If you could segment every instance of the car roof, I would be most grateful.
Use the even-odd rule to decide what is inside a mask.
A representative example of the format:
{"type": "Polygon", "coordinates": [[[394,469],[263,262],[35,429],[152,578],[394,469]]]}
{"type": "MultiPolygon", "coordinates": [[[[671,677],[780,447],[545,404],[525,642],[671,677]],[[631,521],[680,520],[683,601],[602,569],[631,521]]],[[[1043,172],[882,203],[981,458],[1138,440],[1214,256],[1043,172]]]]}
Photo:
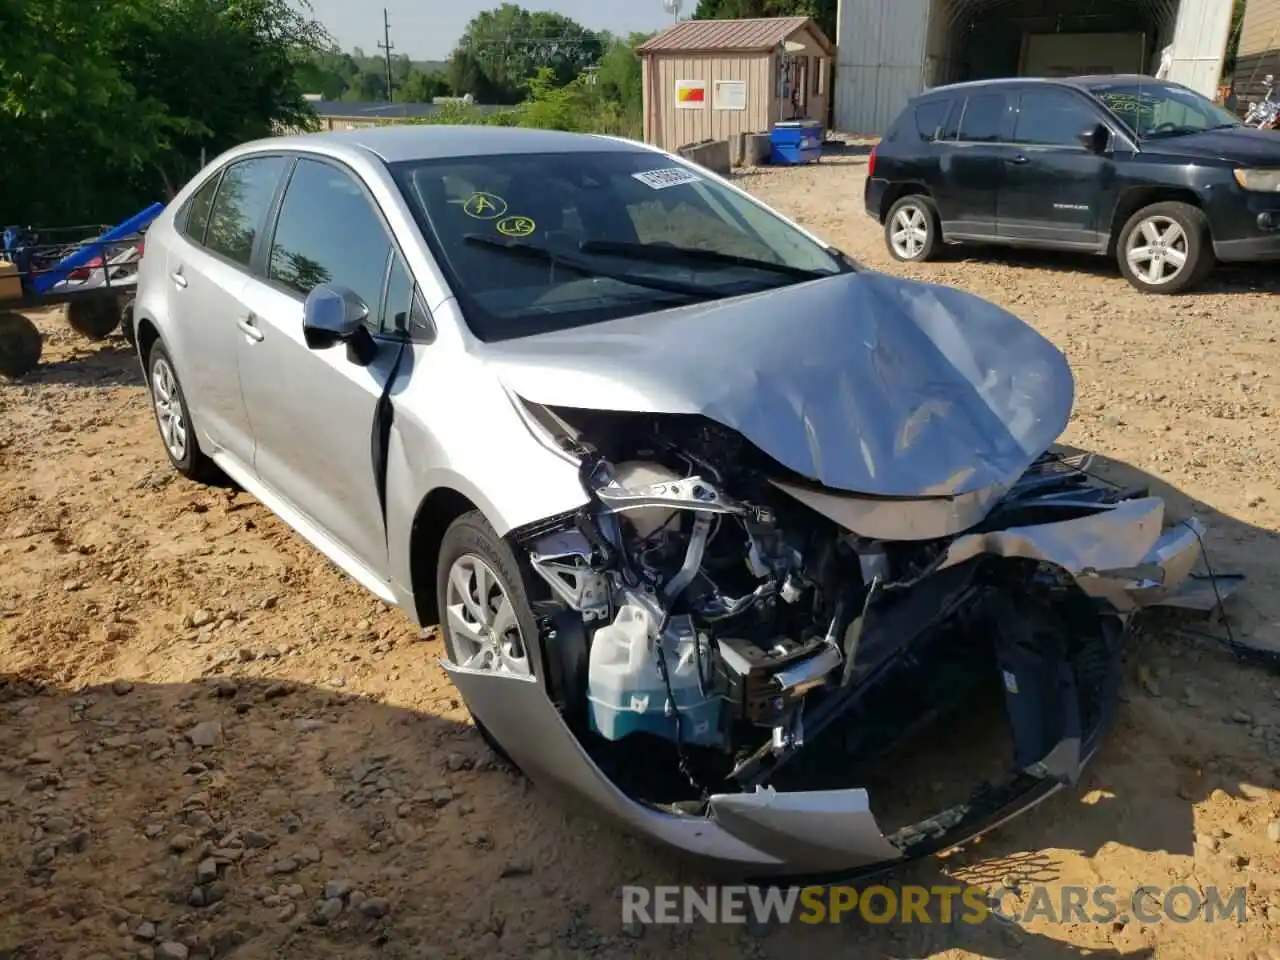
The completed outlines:
{"type": "Polygon", "coordinates": [[[371,153],[386,163],[464,156],[591,152],[638,152],[648,150],[645,146],[618,138],[544,130],[478,125],[399,124],[329,132],[273,137],[246,144],[238,152],[273,150],[303,150],[341,157],[356,152],[371,153]]]}
{"type": "Polygon", "coordinates": [[[1068,86],[1086,91],[1097,86],[1111,84],[1166,84],[1167,82],[1149,75],[1133,74],[1115,74],[1113,75],[1086,75],[1048,78],[1040,77],[1009,77],[960,82],[931,88],[918,95],[921,99],[941,95],[945,96],[954,92],[994,87],[1068,86]]]}

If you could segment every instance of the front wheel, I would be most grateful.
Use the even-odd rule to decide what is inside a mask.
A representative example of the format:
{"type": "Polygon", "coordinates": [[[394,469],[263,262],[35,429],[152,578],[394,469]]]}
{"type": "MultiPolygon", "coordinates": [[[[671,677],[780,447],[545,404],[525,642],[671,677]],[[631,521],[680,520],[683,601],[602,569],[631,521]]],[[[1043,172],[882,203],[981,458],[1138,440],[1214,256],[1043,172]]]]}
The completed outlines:
{"type": "Polygon", "coordinates": [[[1200,208],[1181,202],[1159,202],[1137,211],[1122,229],[1116,249],[1121,272],[1132,286],[1145,293],[1170,295],[1180,293],[1204,280],[1213,269],[1214,259],[1207,218],[1200,208]]]}
{"type": "Polygon", "coordinates": [[[885,220],[885,238],[890,254],[900,262],[924,262],[934,258],[940,242],[939,222],[936,207],[929,197],[921,195],[911,195],[898,200],[891,208],[885,220]]]}
{"type": "MultiPolygon", "coordinates": [[[[521,566],[510,548],[477,510],[457,518],[445,532],[438,557],[436,591],[443,643],[449,660],[459,667],[518,678],[537,677],[536,651],[529,642],[538,632],[521,566]]],[[[473,713],[477,729],[495,752],[514,767],[512,759],[473,713]]]]}

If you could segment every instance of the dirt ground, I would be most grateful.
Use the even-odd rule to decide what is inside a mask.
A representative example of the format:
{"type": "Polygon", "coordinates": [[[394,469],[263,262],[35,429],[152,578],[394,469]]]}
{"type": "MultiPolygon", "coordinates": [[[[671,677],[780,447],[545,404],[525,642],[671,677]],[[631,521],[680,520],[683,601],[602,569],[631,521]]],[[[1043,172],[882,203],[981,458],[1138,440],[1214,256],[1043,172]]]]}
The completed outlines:
{"type": "MultiPolygon", "coordinates": [[[[75,337],[51,315],[39,317],[47,338],[43,366],[23,382],[0,384],[0,958],[391,958],[792,957],[802,950],[847,957],[1280,957],[1280,720],[1280,676],[1238,664],[1216,640],[1220,623],[1151,633],[1131,652],[1121,718],[1081,783],[954,857],[909,867],[894,882],[1136,886],[1248,887],[1248,922],[896,926],[862,924],[758,930],[701,925],[623,930],[619,886],[708,881],[592,820],[493,763],[438,664],[439,641],[420,639],[405,617],[372,599],[249,497],[179,480],[164,459],[134,359],[119,337],[95,344],[75,337]]],[[[1275,270],[1222,270],[1202,292],[1174,299],[1144,298],[1122,281],[1113,265],[1088,258],[972,251],[908,270],[889,261],[878,226],[862,214],[863,157],[852,151],[807,169],[746,173],[745,186],[873,267],[966,288],[1015,311],[1067,351],[1077,375],[1076,413],[1064,440],[1165,485],[1177,511],[1201,516],[1217,572],[1242,571],[1250,579],[1229,605],[1235,636],[1280,650],[1280,344],[1280,278],[1275,270]]]]}

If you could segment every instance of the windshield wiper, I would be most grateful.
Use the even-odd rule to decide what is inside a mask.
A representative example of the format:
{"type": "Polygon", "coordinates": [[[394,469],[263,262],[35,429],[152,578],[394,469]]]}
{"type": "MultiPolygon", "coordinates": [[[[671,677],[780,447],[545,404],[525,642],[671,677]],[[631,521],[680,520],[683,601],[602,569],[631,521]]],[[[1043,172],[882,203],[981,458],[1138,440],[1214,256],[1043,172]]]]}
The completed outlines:
{"type": "Polygon", "coordinates": [[[832,275],[824,272],[795,267],[789,265],[710,250],[669,245],[611,241],[585,241],[579,244],[579,249],[585,253],[626,257],[653,262],[680,265],[705,263],[758,269],[803,280],[816,279],[832,275]]]}
{"type": "Polygon", "coordinates": [[[724,292],[697,285],[648,277],[640,277],[621,271],[603,270],[597,267],[560,254],[540,245],[501,240],[477,234],[467,234],[462,237],[465,242],[508,254],[515,257],[554,264],[589,277],[608,279],[645,288],[704,299],[714,299],[728,296],[724,292]]]}

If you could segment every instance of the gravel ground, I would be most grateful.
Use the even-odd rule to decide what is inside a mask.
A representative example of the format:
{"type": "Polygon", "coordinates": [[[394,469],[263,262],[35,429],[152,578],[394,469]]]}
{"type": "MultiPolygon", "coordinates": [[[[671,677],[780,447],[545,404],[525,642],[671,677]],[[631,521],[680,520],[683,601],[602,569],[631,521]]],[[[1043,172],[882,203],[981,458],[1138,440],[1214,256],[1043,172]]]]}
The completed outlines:
{"type": "MultiPolygon", "coordinates": [[[[180,481],[165,463],[134,360],[121,340],[82,341],[47,314],[45,361],[35,375],[0,392],[0,958],[391,958],[792,957],[801,949],[858,957],[1280,956],[1280,768],[1280,677],[1238,665],[1216,640],[1221,624],[1150,634],[1131,653],[1121,719],[1081,783],[953,857],[908,868],[897,881],[918,883],[1111,884],[1124,894],[1140,884],[1248,887],[1247,923],[1104,923],[888,926],[859,923],[762,931],[702,925],[623,930],[618,889],[624,883],[708,882],[496,766],[436,662],[441,647],[357,587],[248,496],[180,481]]],[[[1235,636],[1280,650],[1280,473],[1277,271],[1223,270],[1204,291],[1176,299],[1142,298],[1104,261],[1042,254],[967,252],[909,270],[891,262],[861,203],[865,159],[855,147],[810,169],[748,171],[741,183],[870,266],[969,289],[1019,313],[1069,354],[1079,395],[1065,443],[1098,452],[1116,473],[1143,472],[1169,495],[1177,512],[1201,515],[1215,567],[1250,577],[1231,607],[1235,636]]]]}

